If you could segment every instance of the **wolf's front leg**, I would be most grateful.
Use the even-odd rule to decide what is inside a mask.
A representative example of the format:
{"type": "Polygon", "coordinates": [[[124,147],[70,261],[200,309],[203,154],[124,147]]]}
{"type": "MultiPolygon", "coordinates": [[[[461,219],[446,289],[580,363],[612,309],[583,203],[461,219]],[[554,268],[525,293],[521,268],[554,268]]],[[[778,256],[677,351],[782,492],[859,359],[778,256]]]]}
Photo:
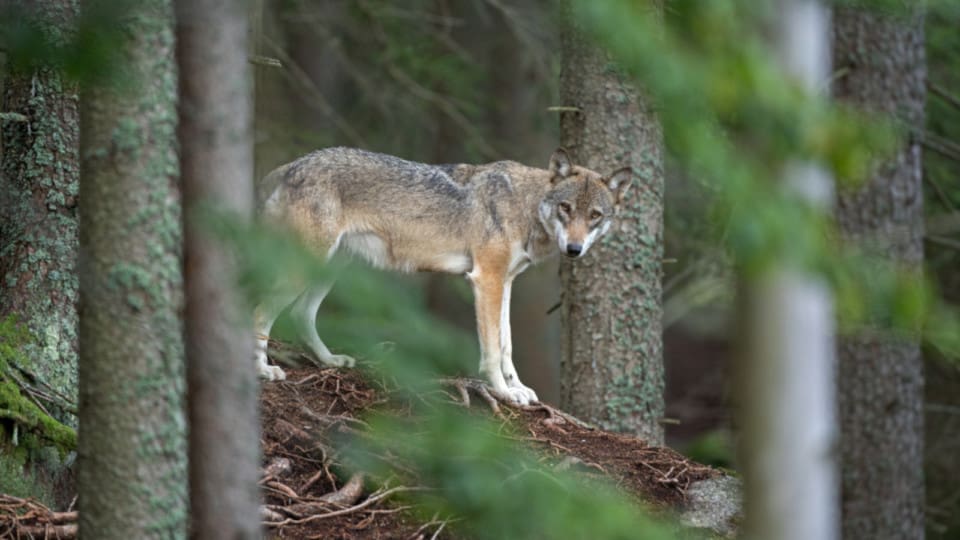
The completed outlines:
{"type": "Polygon", "coordinates": [[[500,325],[501,371],[507,385],[512,388],[521,391],[530,402],[539,402],[538,398],[535,392],[521,382],[512,360],[512,341],[510,317],[510,312],[512,281],[507,281],[504,286],[502,296],[500,325]]]}
{"type": "Polygon", "coordinates": [[[521,388],[511,387],[507,382],[502,371],[501,322],[508,254],[490,250],[475,256],[474,269],[466,275],[472,283],[475,298],[477,322],[481,354],[480,373],[488,382],[494,395],[501,399],[517,404],[524,405],[531,403],[530,395],[521,388]]]}

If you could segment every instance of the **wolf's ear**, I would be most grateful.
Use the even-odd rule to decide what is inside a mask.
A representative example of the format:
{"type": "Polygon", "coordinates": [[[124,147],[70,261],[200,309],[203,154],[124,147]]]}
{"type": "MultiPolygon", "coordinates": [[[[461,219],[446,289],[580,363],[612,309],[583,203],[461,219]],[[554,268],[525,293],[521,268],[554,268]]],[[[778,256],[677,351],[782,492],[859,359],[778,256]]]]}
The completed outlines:
{"type": "Polygon", "coordinates": [[[611,174],[606,181],[607,187],[613,192],[615,200],[615,204],[619,204],[623,201],[627,191],[632,182],[635,175],[632,167],[624,167],[611,174]]]}
{"type": "Polygon", "coordinates": [[[552,155],[549,162],[549,169],[553,176],[554,179],[568,177],[572,171],[572,167],[570,159],[565,149],[559,147],[552,155]]]}

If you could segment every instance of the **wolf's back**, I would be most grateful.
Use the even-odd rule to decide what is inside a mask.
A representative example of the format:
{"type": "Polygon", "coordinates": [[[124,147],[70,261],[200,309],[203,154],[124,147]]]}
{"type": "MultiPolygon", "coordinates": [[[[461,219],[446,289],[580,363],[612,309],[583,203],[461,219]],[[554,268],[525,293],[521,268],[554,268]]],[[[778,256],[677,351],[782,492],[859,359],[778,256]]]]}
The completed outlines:
{"type": "Polygon", "coordinates": [[[452,178],[454,165],[430,165],[406,160],[393,156],[353,148],[335,147],[312,152],[276,169],[267,175],[258,186],[258,210],[263,211],[272,204],[267,201],[282,200],[284,192],[305,194],[311,192],[316,193],[318,185],[324,185],[335,190],[342,203],[349,205],[354,202],[370,205],[382,205],[388,209],[392,202],[405,197],[418,196],[435,203],[461,206],[467,196],[465,186],[452,178]]]}

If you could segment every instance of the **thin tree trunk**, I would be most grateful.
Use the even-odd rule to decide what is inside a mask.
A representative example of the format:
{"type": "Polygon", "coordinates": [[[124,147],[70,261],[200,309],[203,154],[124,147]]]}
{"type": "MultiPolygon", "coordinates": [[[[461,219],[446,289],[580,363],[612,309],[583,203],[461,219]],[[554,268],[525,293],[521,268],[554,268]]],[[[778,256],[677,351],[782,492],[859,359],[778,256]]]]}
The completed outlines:
{"type": "MultiPolygon", "coordinates": [[[[837,9],[835,13],[834,50],[835,67],[845,73],[834,84],[835,97],[874,113],[894,116],[904,129],[896,153],[878,166],[863,187],[840,194],[837,215],[844,236],[870,253],[918,270],[923,260],[923,212],[921,148],[917,132],[923,129],[926,73],[924,46],[923,14],[919,2],[913,2],[904,14],[884,15],[861,9],[837,9]]],[[[924,538],[923,417],[923,365],[919,343],[914,339],[885,335],[864,328],[859,334],[839,340],[839,397],[841,426],[843,537],[859,539],[924,538]]]]}
{"type": "MultiPolygon", "coordinates": [[[[91,539],[169,538],[186,536],[187,502],[186,421],[184,411],[184,355],[180,314],[183,307],[180,246],[181,230],[176,147],[176,88],[172,7],[170,0],[146,0],[124,4],[122,42],[117,44],[116,80],[84,90],[81,108],[81,197],[84,202],[80,231],[80,427],[78,473],[81,536],[91,539]]],[[[99,0],[90,0],[84,8],[94,8],[99,0]]]]}
{"type": "Polygon", "coordinates": [[[661,289],[663,170],[661,127],[648,101],[610,66],[609,56],[592,45],[576,28],[568,26],[562,38],[561,105],[579,109],[561,114],[561,142],[576,162],[606,175],[622,166],[632,166],[637,173],[613,231],[582,260],[560,263],[563,293],[561,343],[561,403],[568,411],[609,429],[633,433],[656,444],[663,442],[664,372],[662,360],[661,289]]]}
{"type": "MultiPolygon", "coordinates": [[[[741,296],[742,350],[737,375],[741,432],[739,463],[744,476],[745,538],[759,540],[833,540],[837,535],[836,496],[836,471],[832,452],[835,439],[835,419],[834,330],[831,294],[825,282],[797,268],[776,261],[759,276],[742,276],[741,296]]],[[[778,9],[779,18],[769,32],[774,38],[773,47],[786,71],[813,93],[829,75],[829,21],[826,10],[815,0],[779,0],[778,9]]],[[[833,195],[831,178],[812,164],[793,162],[784,170],[784,187],[802,201],[826,211],[833,195]]]]}
{"type": "MultiPolygon", "coordinates": [[[[27,121],[3,120],[3,152],[0,169],[0,319],[13,315],[28,328],[35,340],[24,351],[31,362],[29,369],[62,394],[75,397],[77,388],[77,308],[78,284],[75,269],[78,245],[79,133],[77,90],[55,69],[44,67],[29,73],[9,71],[4,81],[1,112],[22,114],[27,121]]],[[[69,37],[78,11],[76,0],[46,0],[31,3],[31,14],[37,17],[48,40],[63,42],[69,37]]],[[[61,419],[75,424],[75,419],[61,415],[61,419]]]]}
{"type": "Polygon", "coordinates": [[[222,242],[210,237],[198,213],[215,208],[219,211],[232,211],[242,220],[251,217],[253,205],[252,105],[251,78],[247,61],[248,20],[244,3],[237,0],[181,0],[177,2],[178,59],[180,68],[180,135],[185,215],[186,334],[187,338],[190,427],[190,482],[192,535],[206,539],[259,538],[259,494],[257,484],[260,458],[257,404],[257,380],[253,362],[253,341],[245,308],[236,286],[234,263],[222,242]]]}

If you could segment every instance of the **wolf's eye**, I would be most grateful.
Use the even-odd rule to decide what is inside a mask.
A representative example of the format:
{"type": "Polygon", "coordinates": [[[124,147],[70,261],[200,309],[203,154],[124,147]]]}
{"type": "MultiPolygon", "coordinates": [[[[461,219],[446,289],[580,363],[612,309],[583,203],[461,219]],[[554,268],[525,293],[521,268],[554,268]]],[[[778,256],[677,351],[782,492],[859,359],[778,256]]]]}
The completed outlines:
{"type": "Polygon", "coordinates": [[[572,208],[570,204],[566,202],[560,202],[558,205],[558,209],[559,209],[561,213],[568,215],[572,212],[572,208]]]}
{"type": "Polygon", "coordinates": [[[592,210],[589,215],[591,221],[598,221],[601,217],[602,219],[603,215],[600,211],[596,210],[592,210]]]}

